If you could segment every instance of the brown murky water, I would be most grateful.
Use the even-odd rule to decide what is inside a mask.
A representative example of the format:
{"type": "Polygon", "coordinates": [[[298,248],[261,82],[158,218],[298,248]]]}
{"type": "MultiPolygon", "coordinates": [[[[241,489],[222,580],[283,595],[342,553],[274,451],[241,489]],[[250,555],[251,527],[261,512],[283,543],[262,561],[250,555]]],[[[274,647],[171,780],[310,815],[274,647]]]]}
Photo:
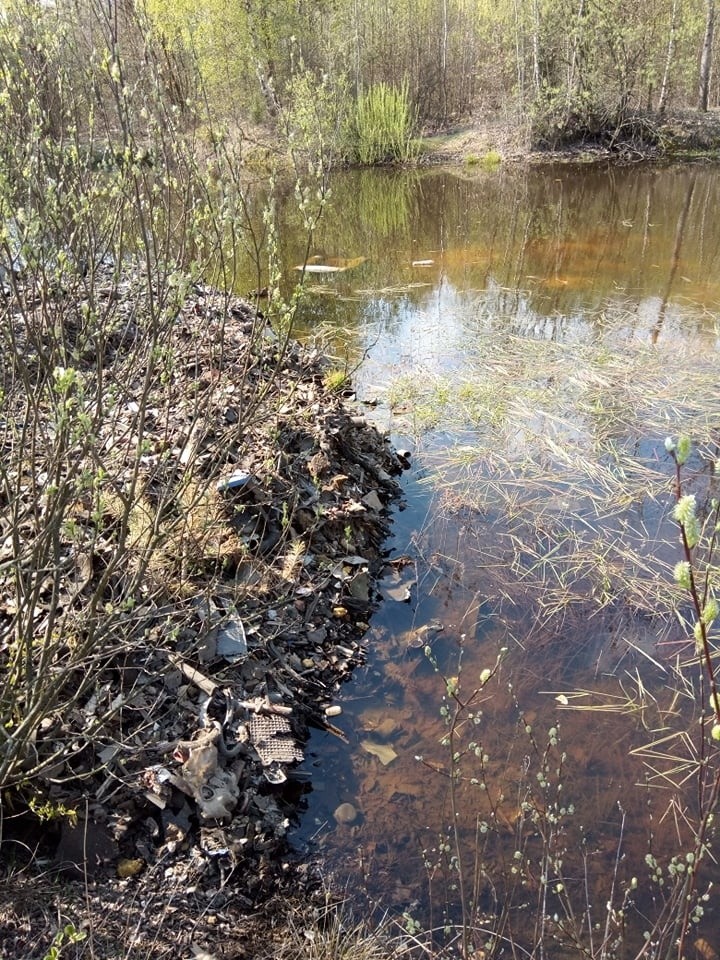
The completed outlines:
{"type": "MultiPolygon", "coordinates": [[[[435,928],[465,919],[531,949],[540,942],[560,944],[574,928],[592,953],[624,936],[636,946],[668,903],[677,877],[685,871],[698,789],[689,765],[697,748],[697,677],[678,666],[688,654],[687,631],[673,614],[669,569],[679,556],[667,481],[673,467],[663,448],[664,435],[688,428],[707,442],[719,433],[720,409],[710,370],[716,362],[720,311],[720,174],[715,168],[578,169],[564,166],[524,172],[349,173],[338,177],[312,253],[319,268],[308,275],[303,325],[333,327],[339,365],[352,369],[360,398],[381,400],[371,415],[415,452],[404,503],[396,515],[381,603],[367,632],[367,662],[336,697],[344,713],[335,721],[349,742],[323,731],[311,739],[306,767],[313,777],[294,842],[327,864],[356,906],[378,905],[435,928]],[[357,813],[352,823],[337,822],[334,811],[349,802],[357,813]],[[466,703],[447,742],[457,702],[466,703]],[[661,882],[651,857],[664,864],[661,882]]],[[[699,495],[715,483],[708,458],[690,463],[699,495]]],[[[696,927],[720,949],[710,897],[696,927]]],[[[290,223],[284,235],[286,263],[295,264],[303,248],[290,223]]],[[[720,878],[710,856],[700,886],[720,878]]]]}

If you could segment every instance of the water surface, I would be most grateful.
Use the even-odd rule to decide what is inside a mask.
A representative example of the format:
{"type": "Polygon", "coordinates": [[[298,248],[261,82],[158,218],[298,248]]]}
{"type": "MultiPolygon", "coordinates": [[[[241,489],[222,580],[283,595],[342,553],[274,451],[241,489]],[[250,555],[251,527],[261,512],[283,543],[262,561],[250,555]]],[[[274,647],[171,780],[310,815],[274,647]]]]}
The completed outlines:
{"type": "MultiPolygon", "coordinates": [[[[720,422],[714,379],[720,310],[719,171],[710,167],[589,169],[559,166],[525,171],[352,172],[333,179],[332,200],[314,240],[315,264],[353,264],[350,269],[308,274],[301,323],[307,333],[330,326],[337,365],[351,372],[360,399],[380,401],[367,412],[415,455],[395,520],[381,602],[367,633],[367,662],[337,696],[344,712],[336,722],[349,741],[318,731],[307,749],[312,788],[294,841],[323,859],[356,904],[371,902],[435,928],[465,918],[530,948],[544,937],[565,941],[573,923],[586,939],[623,925],[605,906],[627,911],[627,940],[637,944],[662,907],[676,869],[661,884],[649,858],[685,861],[696,804],[690,765],[698,742],[697,675],[680,665],[692,655],[670,571],[680,554],[670,513],[672,464],[664,449],[664,436],[686,430],[708,445],[690,463],[691,487],[703,498],[714,488],[713,448],[720,422]],[[448,745],[449,720],[459,700],[473,702],[460,714],[456,738],[448,745]],[[359,813],[353,824],[336,823],[334,810],[349,801],[359,813]]],[[[290,268],[302,258],[303,240],[287,213],[283,255],[290,268]]]]}

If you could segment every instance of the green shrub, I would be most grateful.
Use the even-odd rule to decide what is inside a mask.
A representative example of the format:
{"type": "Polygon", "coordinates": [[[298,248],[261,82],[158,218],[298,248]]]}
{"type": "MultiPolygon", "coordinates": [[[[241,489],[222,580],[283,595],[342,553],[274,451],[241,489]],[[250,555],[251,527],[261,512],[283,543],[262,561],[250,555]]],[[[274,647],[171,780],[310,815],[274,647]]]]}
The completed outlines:
{"type": "Polygon", "coordinates": [[[327,74],[318,75],[301,63],[288,84],[285,94],[287,105],[283,112],[283,117],[288,144],[293,155],[302,154],[315,164],[327,169],[334,160],[345,160],[347,152],[345,132],[347,125],[347,116],[351,106],[346,77],[342,74],[331,77],[327,74]]]}
{"type": "Polygon", "coordinates": [[[533,143],[538,146],[555,149],[571,143],[593,141],[601,137],[607,129],[613,125],[605,110],[587,93],[568,96],[564,91],[556,89],[545,89],[534,105],[531,112],[531,135],[533,143]]]}

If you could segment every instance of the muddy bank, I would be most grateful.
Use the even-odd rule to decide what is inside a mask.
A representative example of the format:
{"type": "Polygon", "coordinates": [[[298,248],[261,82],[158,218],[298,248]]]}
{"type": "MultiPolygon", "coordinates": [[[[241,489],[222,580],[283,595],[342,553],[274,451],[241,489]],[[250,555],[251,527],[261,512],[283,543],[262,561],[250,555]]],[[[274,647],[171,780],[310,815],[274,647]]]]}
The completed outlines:
{"type": "MultiPolygon", "coordinates": [[[[417,139],[418,155],[415,162],[420,166],[449,165],[483,169],[484,163],[494,167],[501,162],[516,164],[539,164],[557,162],[602,163],[673,162],[682,161],[720,161],[720,110],[713,109],[706,112],[678,111],[663,115],[644,113],[628,117],[623,123],[564,131],[550,127],[540,136],[533,129],[529,115],[490,113],[465,118],[444,129],[421,131],[417,139]]],[[[267,170],[278,164],[283,165],[285,152],[282,142],[271,129],[255,127],[245,140],[248,164],[254,169],[267,170]]]]}
{"type": "MultiPolygon", "coordinates": [[[[78,327],[63,324],[76,384],[102,376],[113,380],[112,416],[94,417],[92,443],[73,447],[55,487],[99,450],[104,451],[103,497],[68,498],[68,517],[55,549],[58,559],[53,581],[38,588],[36,644],[47,637],[48,617],[56,616],[53,633],[74,631],[81,645],[94,630],[93,652],[75,660],[62,648],[54,668],[67,671],[61,697],[33,733],[32,748],[3,792],[2,875],[0,886],[0,957],[44,958],[58,929],[69,923],[84,939],[65,945],[65,957],[184,956],[201,947],[217,958],[242,956],[255,935],[247,917],[276,914],[272,897],[307,902],[316,886],[305,867],[293,864],[285,835],[309,781],[300,766],[309,726],[333,728],[334,693],[364,656],[363,637],[376,597],[375,585],[403,461],[362,415],[362,403],[327,386],[327,365],[321,353],[292,341],[244,302],[199,285],[189,290],[162,335],[173,371],[139,362],[123,368],[122,357],[147,347],[139,279],[107,273],[103,293],[113,308],[102,363],[92,340],[82,338],[82,303],[77,304],[78,327]],[[106,619],[93,620],[102,601],[106,619]]],[[[2,621],[6,639],[17,632],[25,608],[15,586],[41,576],[28,568],[43,525],[30,522],[34,497],[49,495],[28,482],[17,489],[14,511],[5,510],[2,621]],[[23,514],[24,549],[13,552],[12,528],[23,514]]],[[[41,370],[43,359],[34,327],[48,304],[17,285],[5,295],[16,300],[12,315],[27,370],[41,370]]],[[[8,639],[0,651],[4,672],[16,669],[8,639]]],[[[20,419],[26,407],[19,388],[13,408],[20,419]]],[[[21,456],[5,433],[5,456],[21,456]]],[[[148,342],[157,353],[157,330],[148,342]]]]}
{"type": "Polygon", "coordinates": [[[644,114],[629,117],[622,123],[595,127],[579,124],[576,129],[547,129],[542,135],[532,129],[528,117],[502,118],[496,116],[478,117],[422,139],[419,163],[424,164],[464,164],[471,167],[489,160],[517,163],[576,162],[601,162],[630,163],[646,161],[663,162],[690,160],[720,160],[720,112],[712,110],[705,113],[687,111],[664,115],[644,114]]]}

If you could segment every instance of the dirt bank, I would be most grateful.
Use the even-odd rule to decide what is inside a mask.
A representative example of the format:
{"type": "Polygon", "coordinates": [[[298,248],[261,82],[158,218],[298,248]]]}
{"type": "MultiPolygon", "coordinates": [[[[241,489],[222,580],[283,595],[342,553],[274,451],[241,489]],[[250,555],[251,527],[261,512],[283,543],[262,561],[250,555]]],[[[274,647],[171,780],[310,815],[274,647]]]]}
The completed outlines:
{"type": "Polygon", "coordinates": [[[592,131],[580,129],[573,135],[550,130],[540,140],[534,133],[527,117],[476,117],[442,132],[423,137],[420,162],[426,164],[465,164],[470,166],[481,163],[489,157],[511,163],[540,163],[564,161],[589,162],[598,161],[627,162],[720,159],[720,109],[701,113],[687,111],[663,115],[645,114],[630,117],[623,123],[592,131]]]}
{"type": "MultiPolygon", "coordinates": [[[[300,762],[310,726],[333,729],[334,693],[364,656],[363,635],[376,598],[374,587],[403,462],[362,415],[362,405],[348,392],[330,389],[324,357],[274,331],[247,303],[195,286],[177,311],[163,349],[172,355],[172,371],[149,380],[142,364],[115,385],[114,416],[98,422],[91,450],[112,451],[105,462],[115,477],[95,506],[71,502],[72,523],[59,534],[57,579],[49,589],[64,612],[61,628],[83,634],[91,621],[90,598],[104,598],[111,621],[120,596],[122,633],[97,633],[108,650],[79,663],[59,658],[80,695],[63,697],[32,738],[32,780],[19,776],[3,794],[0,958],[41,960],[60,934],[64,958],[181,957],[206,954],[217,959],[258,955],[257,930],[265,940],[276,916],[295,901],[308,906],[317,887],[305,866],[292,864],[286,836],[307,781],[300,762]],[[136,470],[133,505],[123,501],[118,483],[136,470]],[[128,539],[120,563],[113,565],[121,535],[128,539]],[[142,456],[133,461],[143,414],[142,456]]],[[[127,321],[105,358],[117,370],[122,351],[142,351],[144,332],[135,278],[107,273],[107,293],[127,321]]],[[[23,602],[14,599],[13,563],[22,566],[5,539],[1,615],[7,637],[15,627],[23,602]]],[[[35,307],[29,296],[13,314],[31,366],[42,362],[30,336],[35,307]]],[[[73,383],[98,376],[98,356],[78,350],[77,333],[65,327],[78,361],[73,383]]],[[[37,643],[43,641],[44,593],[39,594],[37,643]]],[[[31,512],[32,484],[17,490],[31,512]]],[[[3,669],[12,664],[12,648],[2,647],[3,669]]]]}

